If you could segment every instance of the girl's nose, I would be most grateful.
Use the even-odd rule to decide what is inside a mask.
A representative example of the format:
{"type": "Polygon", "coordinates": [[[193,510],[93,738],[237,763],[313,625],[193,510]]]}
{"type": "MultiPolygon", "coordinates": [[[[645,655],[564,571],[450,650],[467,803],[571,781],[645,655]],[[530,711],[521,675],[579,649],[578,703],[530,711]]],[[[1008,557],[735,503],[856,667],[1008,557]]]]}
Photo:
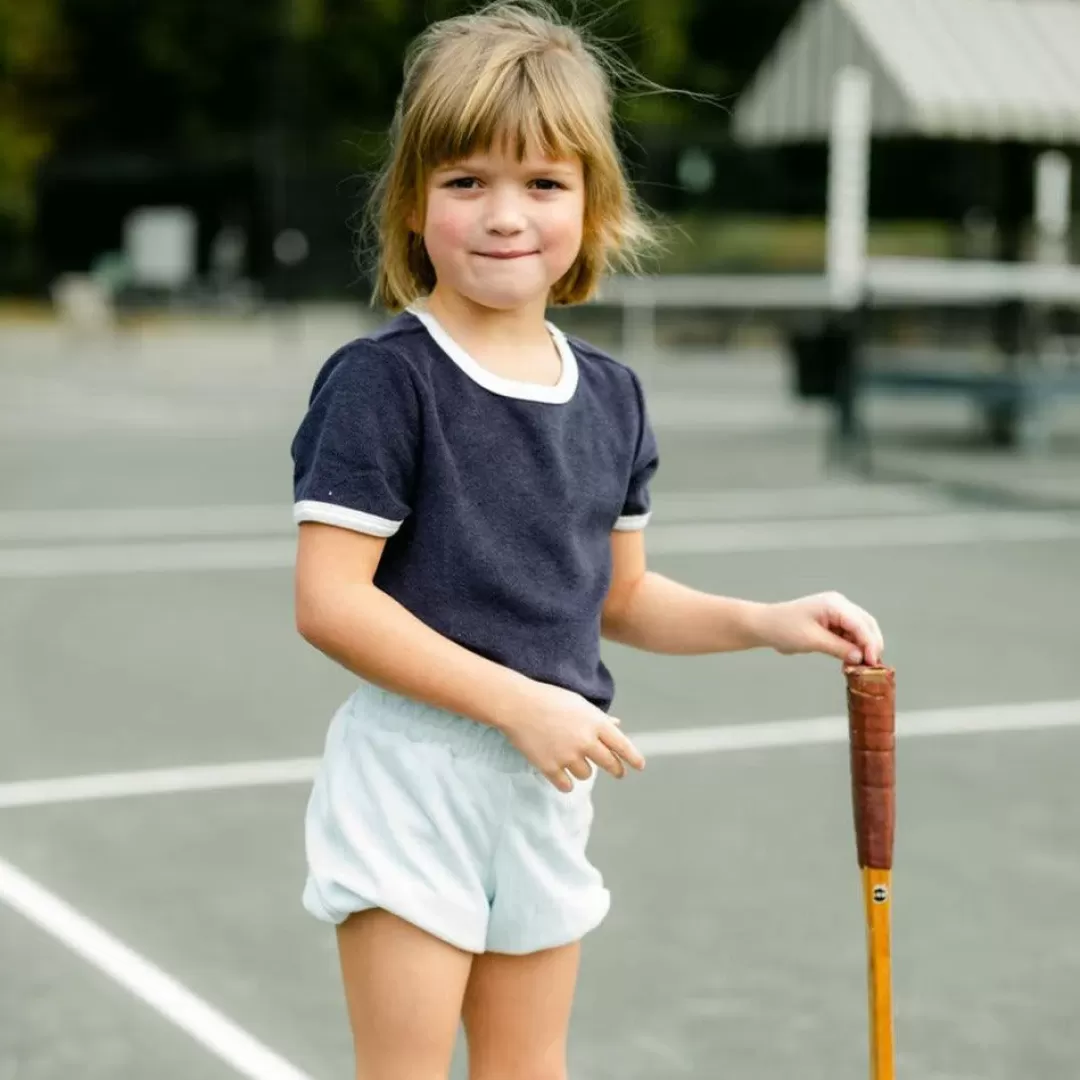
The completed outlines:
{"type": "Polygon", "coordinates": [[[522,231],[525,225],[525,219],[522,206],[517,195],[509,192],[500,192],[496,190],[492,191],[488,201],[485,225],[488,231],[503,235],[522,231]]]}

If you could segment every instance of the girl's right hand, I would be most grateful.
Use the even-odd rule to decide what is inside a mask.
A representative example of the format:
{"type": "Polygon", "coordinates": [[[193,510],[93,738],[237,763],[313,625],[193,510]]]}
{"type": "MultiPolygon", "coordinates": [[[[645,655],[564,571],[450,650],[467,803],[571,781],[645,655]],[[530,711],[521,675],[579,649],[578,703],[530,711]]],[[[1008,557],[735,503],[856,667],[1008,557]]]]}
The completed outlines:
{"type": "Polygon", "coordinates": [[[570,792],[573,788],[572,777],[586,781],[592,774],[591,762],[618,778],[624,777],[626,763],[639,771],[645,767],[645,759],[618,727],[619,721],[609,716],[579,695],[567,689],[533,681],[528,684],[524,694],[517,696],[497,725],[515,747],[561,791],[570,792]]]}

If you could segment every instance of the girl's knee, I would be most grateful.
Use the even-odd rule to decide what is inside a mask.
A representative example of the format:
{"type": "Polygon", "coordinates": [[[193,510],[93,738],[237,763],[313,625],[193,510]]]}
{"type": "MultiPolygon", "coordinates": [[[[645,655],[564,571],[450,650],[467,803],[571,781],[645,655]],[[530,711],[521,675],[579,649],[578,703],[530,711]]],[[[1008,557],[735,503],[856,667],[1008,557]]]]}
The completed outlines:
{"type": "Polygon", "coordinates": [[[538,1047],[535,1053],[527,1046],[506,1045],[505,1040],[502,1046],[469,1047],[468,1080],[568,1080],[568,1069],[563,1048],[558,1046],[538,1047]]]}

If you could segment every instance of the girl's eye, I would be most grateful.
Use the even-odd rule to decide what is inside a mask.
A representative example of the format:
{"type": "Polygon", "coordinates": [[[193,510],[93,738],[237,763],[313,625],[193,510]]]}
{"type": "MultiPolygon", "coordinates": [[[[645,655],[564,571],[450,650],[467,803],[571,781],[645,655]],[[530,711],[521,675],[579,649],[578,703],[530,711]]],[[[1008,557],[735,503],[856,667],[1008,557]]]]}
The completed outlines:
{"type": "MultiPolygon", "coordinates": [[[[478,186],[480,182],[476,177],[465,176],[451,179],[442,186],[446,188],[464,190],[471,190],[478,186]]],[[[547,178],[537,178],[530,182],[537,189],[543,191],[550,191],[565,190],[565,186],[557,181],[547,178]]]]}

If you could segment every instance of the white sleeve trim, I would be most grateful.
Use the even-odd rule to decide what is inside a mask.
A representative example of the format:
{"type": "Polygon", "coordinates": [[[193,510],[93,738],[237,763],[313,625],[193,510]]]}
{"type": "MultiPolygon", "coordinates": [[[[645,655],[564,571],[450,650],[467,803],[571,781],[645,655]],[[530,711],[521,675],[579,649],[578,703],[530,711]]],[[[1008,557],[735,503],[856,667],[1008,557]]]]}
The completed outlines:
{"type": "Polygon", "coordinates": [[[644,529],[647,525],[651,517],[651,512],[639,515],[630,515],[619,517],[614,526],[615,531],[639,531],[644,529]]]}
{"type": "Polygon", "coordinates": [[[383,537],[390,537],[398,531],[402,523],[338,505],[314,500],[302,500],[294,503],[293,518],[296,524],[307,521],[333,525],[363,533],[383,537]]]}

